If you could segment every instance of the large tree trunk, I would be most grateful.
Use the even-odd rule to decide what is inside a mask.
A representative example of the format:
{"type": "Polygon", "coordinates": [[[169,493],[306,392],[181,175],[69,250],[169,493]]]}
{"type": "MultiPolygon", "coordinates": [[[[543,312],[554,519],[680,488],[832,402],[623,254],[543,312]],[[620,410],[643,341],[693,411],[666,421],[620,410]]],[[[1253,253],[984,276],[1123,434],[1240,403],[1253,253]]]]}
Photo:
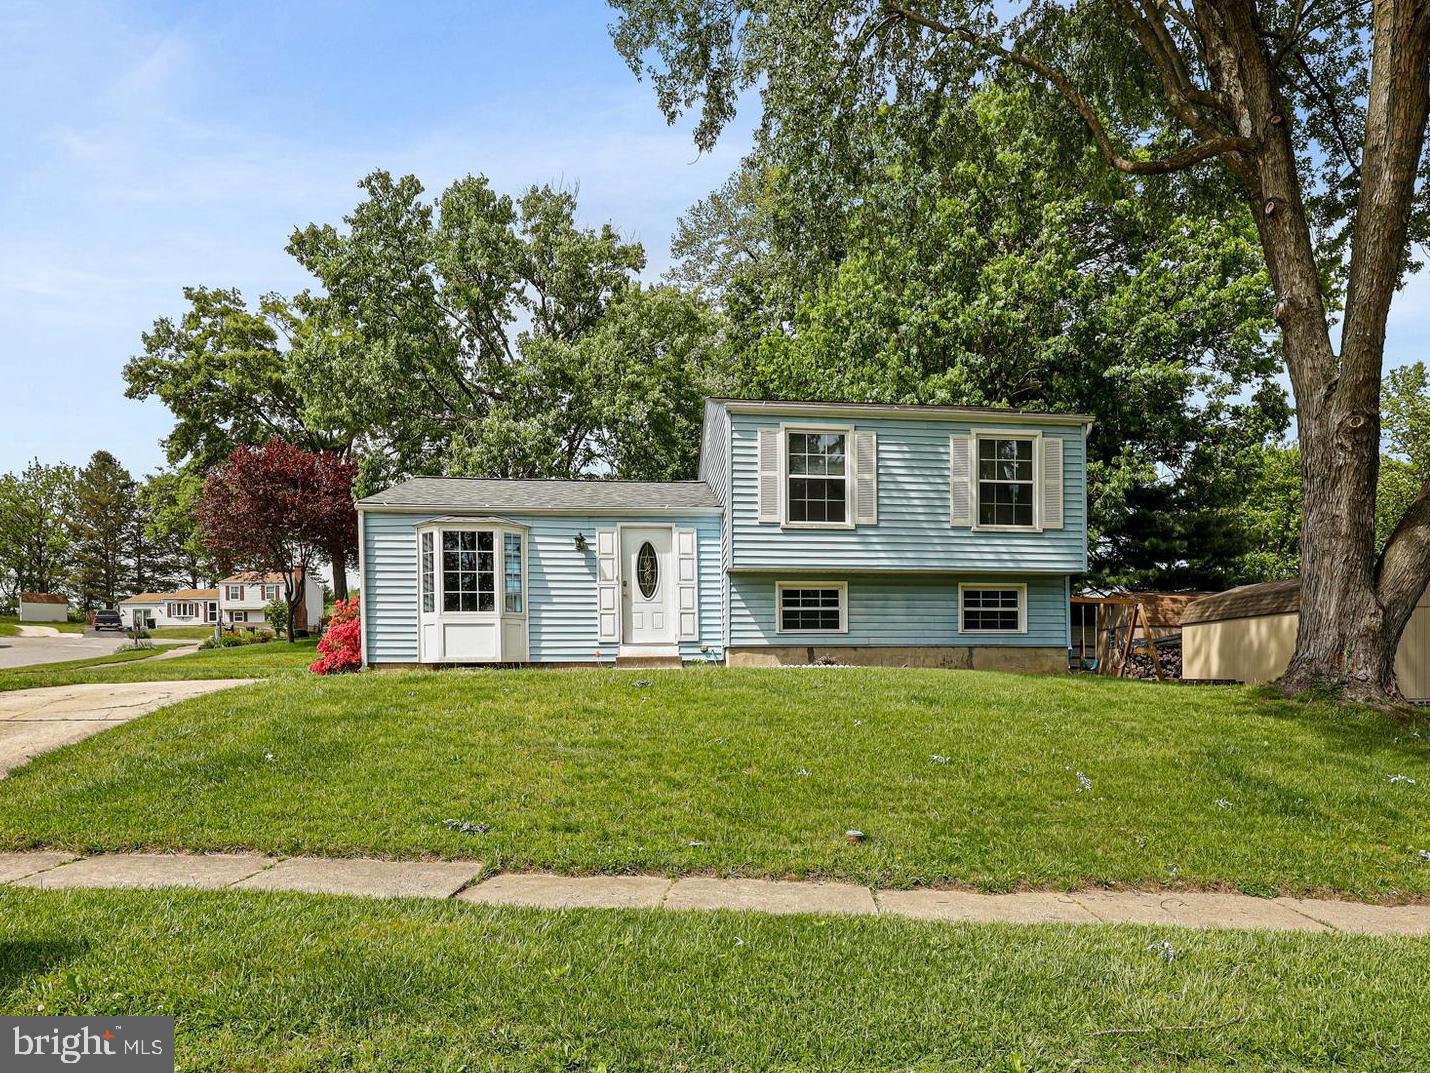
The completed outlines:
{"type": "Polygon", "coordinates": [[[346,573],[346,549],[342,541],[334,541],[327,550],[328,557],[332,568],[332,584],[335,600],[345,600],[348,596],[348,589],[346,573]]]}

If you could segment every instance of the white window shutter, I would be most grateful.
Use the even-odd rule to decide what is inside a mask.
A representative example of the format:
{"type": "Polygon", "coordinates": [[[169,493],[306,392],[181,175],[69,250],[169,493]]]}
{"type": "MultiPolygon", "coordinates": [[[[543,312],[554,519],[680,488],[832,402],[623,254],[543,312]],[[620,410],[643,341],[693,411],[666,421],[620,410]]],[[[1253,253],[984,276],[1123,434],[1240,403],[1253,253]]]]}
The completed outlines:
{"type": "Polygon", "coordinates": [[[781,520],[780,503],[780,430],[777,426],[758,429],[758,522],[763,523],[777,523],[781,520]]]}
{"type": "Polygon", "coordinates": [[[1057,436],[1047,436],[1042,439],[1042,484],[1041,529],[1063,529],[1063,440],[1057,436]]]}
{"type": "Polygon", "coordinates": [[[951,506],[951,525],[971,528],[973,521],[972,463],[971,458],[973,436],[963,433],[952,433],[950,437],[950,460],[949,471],[951,506]]]}
{"type": "Polygon", "coordinates": [[[678,639],[682,641],[699,641],[698,587],[698,546],[696,530],[692,528],[677,528],[675,532],[677,568],[677,587],[678,639]]]}
{"type": "Polygon", "coordinates": [[[619,609],[619,570],[617,529],[597,529],[596,535],[597,555],[598,642],[614,642],[618,640],[619,609]]]}
{"type": "Polygon", "coordinates": [[[872,431],[854,431],[853,438],[854,477],[854,521],[856,525],[877,525],[878,472],[877,434],[872,431]]]}

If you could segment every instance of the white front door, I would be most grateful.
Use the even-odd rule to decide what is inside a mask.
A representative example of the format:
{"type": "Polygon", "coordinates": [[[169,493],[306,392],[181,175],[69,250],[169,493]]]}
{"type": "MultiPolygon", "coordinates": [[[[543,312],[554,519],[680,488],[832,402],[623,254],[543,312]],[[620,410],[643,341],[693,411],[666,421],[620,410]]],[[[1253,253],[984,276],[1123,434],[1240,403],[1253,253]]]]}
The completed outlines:
{"type": "Polygon", "coordinates": [[[622,640],[625,645],[653,645],[674,643],[677,637],[676,622],[671,596],[675,586],[672,558],[672,530],[668,528],[641,528],[627,527],[621,529],[622,558],[621,563],[623,626],[622,640]]]}

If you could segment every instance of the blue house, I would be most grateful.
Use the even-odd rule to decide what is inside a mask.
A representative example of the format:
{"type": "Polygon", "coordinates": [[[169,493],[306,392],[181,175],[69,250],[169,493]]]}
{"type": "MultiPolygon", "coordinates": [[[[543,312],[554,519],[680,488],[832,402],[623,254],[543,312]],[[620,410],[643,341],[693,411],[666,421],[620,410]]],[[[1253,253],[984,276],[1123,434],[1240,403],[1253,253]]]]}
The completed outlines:
{"type": "Polygon", "coordinates": [[[710,399],[705,408],[698,481],[662,482],[417,478],[358,502],[364,663],[375,666],[506,663],[651,665],[704,660],[747,666],[836,662],[1048,671],[1066,670],[1071,577],[1087,567],[1086,453],[1087,417],[992,408],[710,399]]]}

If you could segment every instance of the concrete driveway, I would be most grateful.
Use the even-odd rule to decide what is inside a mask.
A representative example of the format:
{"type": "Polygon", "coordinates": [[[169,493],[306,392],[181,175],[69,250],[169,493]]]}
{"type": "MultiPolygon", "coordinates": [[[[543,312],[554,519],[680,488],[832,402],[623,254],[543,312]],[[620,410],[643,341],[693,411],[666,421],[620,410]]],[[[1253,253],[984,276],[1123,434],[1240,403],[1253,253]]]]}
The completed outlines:
{"type": "Polygon", "coordinates": [[[35,755],[84,738],[176,702],[215,691],[253,683],[256,679],[220,679],[183,681],[86,684],[0,692],[0,778],[35,755]]]}
{"type": "MultiPolygon", "coordinates": [[[[58,634],[54,636],[32,636],[0,637],[0,668],[10,668],[90,658],[112,654],[129,641],[124,634],[58,634]]],[[[156,647],[166,642],[156,642],[156,647]]]]}

